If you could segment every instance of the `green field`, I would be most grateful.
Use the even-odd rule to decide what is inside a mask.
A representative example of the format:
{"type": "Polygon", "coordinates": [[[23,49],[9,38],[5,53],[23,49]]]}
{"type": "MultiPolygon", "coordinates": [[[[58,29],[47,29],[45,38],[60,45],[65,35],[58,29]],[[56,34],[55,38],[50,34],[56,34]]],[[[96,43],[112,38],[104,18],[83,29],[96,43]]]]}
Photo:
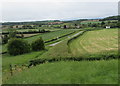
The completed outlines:
{"type": "Polygon", "coordinates": [[[26,40],[29,42],[31,42],[37,39],[37,38],[42,37],[44,41],[47,41],[53,39],[57,37],[64,36],[62,35],[68,34],[72,32],[77,31],[77,29],[69,29],[65,30],[66,29],[57,31],[53,32],[45,33],[32,37],[23,39],[26,40]],[[32,40],[32,41],[31,41],[31,40],[32,40]]]}
{"type": "MultiPolygon", "coordinates": [[[[25,63],[27,62],[33,58],[35,58],[35,57],[37,58],[36,56],[38,56],[38,54],[40,54],[41,53],[41,51],[40,52],[32,52],[27,54],[19,55],[18,56],[10,56],[9,54],[5,54],[3,55],[4,58],[3,58],[3,68],[4,68],[4,66],[6,67],[6,66],[9,66],[9,64],[19,64],[19,63],[25,63]],[[25,62],[25,61],[27,61],[25,62]],[[18,60],[19,59],[19,60],[18,60]]],[[[60,34],[61,35],[61,34],[65,34],[66,33],[67,34],[67,33],[73,32],[74,30],[70,31],[70,30],[67,31],[67,30],[64,31],[64,30],[63,31],[55,32],[53,33],[53,36],[52,33],[44,34],[43,35],[46,35],[46,39],[51,38],[54,36],[55,37],[55,34],[58,34],[59,35],[60,34]],[[60,33],[58,34],[58,33],[60,33]],[[47,38],[47,37],[49,37],[47,38]],[[50,36],[51,35],[51,36],[50,36]]],[[[35,37],[30,37],[29,40],[30,41],[30,38],[32,40],[34,38],[35,39],[35,37],[36,37],[36,39],[41,36],[37,36],[37,37],[35,36],[35,37]]],[[[5,46],[7,46],[7,45],[5,45],[3,47],[4,52],[6,48],[4,48],[5,46]]],[[[47,46],[46,49],[49,49],[49,47],[47,46]]],[[[27,39],[24,39],[27,40],[27,39]]]]}
{"type": "Polygon", "coordinates": [[[53,32],[42,34],[35,36],[23,39],[31,42],[40,37],[41,36],[45,42],[46,41],[75,31],[77,32],[66,37],[60,40],[62,42],[52,47],[47,46],[45,51],[33,52],[26,54],[15,56],[11,56],[7,54],[3,54],[3,83],[22,84],[94,84],[117,84],[118,82],[118,60],[116,59],[109,60],[91,61],[70,61],[66,60],[66,61],[53,62],[51,63],[47,62],[48,60],[53,59],[61,59],[75,57],[73,58],[78,58],[80,57],[85,58],[85,57],[89,58],[90,55],[94,55],[96,57],[100,55],[108,55],[109,57],[109,54],[117,55],[118,47],[118,29],[105,29],[88,31],[83,34],[82,33],[85,31],[80,31],[72,29],[68,29],[70,30],[61,30],[53,32]],[[20,65],[26,65],[28,66],[30,60],[36,60],[43,59],[47,61],[43,64],[40,64],[34,67],[34,66],[30,68],[25,68],[25,69],[20,65]],[[10,76],[9,65],[12,64],[14,70],[14,66],[17,65],[19,70],[15,70],[13,76],[10,76]],[[82,34],[73,40],[70,39],[77,36],[76,33],[77,33],[82,34]]]}
{"type": "Polygon", "coordinates": [[[41,56],[37,58],[40,59],[50,59],[57,58],[55,59],[60,58],[68,58],[73,57],[78,58],[82,57],[83,58],[87,57],[85,58],[97,57],[101,56],[102,58],[102,55],[106,55],[108,56],[112,54],[113,55],[117,55],[118,47],[118,32],[117,34],[118,29],[105,29],[101,30],[98,30],[85,32],[84,35],[80,36],[77,38],[69,42],[67,41],[70,39],[68,39],[53,47],[47,52],[41,56]]]}
{"type": "Polygon", "coordinates": [[[102,54],[100,55],[104,54],[107,55],[105,54],[116,53],[117,55],[118,47],[118,29],[102,29],[104,30],[100,30],[90,31],[86,32],[85,34],[70,42],[69,45],[70,50],[74,57],[75,56],[82,56],[94,54],[102,54]]]}
{"type": "Polygon", "coordinates": [[[53,28],[47,29],[47,26],[46,28],[44,27],[40,27],[36,29],[16,29],[18,28],[14,29],[13,28],[9,29],[3,29],[2,32],[8,32],[12,29],[13,30],[15,30],[19,32],[24,32],[35,31],[39,31],[39,29],[45,29],[47,31],[56,31],[61,29],[57,28],[53,28]]]}
{"type": "MultiPolygon", "coordinates": [[[[47,41],[61,36],[71,33],[75,31],[80,31],[77,29],[71,29],[67,30],[61,30],[47,33],[40,34],[30,37],[26,38],[22,38],[25,40],[29,42],[30,43],[34,41],[40,37],[42,37],[44,41],[47,41]]],[[[7,50],[7,44],[3,44],[5,45],[2,45],[2,52],[6,52],[7,50]]],[[[47,44],[48,44],[48,43],[47,42],[47,44]]],[[[49,42],[49,44],[50,44],[50,43],[49,42]]],[[[0,44],[0,46],[1,46],[1,45],[0,44]]]]}
{"type": "Polygon", "coordinates": [[[20,72],[17,74],[16,74],[4,83],[11,84],[11,83],[14,84],[94,84],[117,84],[118,82],[118,61],[116,60],[106,61],[102,60],[104,61],[97,61],[89,62],[91,61],[74,62],[73,61],[65,62],[64,61],[62,62],[50,63],[44,64],[34,67],[30,69],[28,69],[22,72],[20,72]]]}
{"type": "MultiPolygon", "coordinates": [[[[45,48],[47,49],[44,51],[32,52],[26,54],[14,56],[10,56],[9,54],[3,54],[3,59],[2,60],[3,64],[2,65],[4,73],[3,76],[4,74],[4,78],[9,77],[9,73],[8,75],[9,71],[9,65],[12,64],[13,66],[16,65],[20,66],[24,64],[27,65],[28,65],[30,60],[35,59],[42,55],[44,53],[48,51],[45,51],[48,50],[49,50],[50,47],[48,46],[45,48]]],[[[42,34],[43,36],[46,35],[45,38],[48,39],[56,36],[57,34],[58,36],[70,33],[75,31],[77,30],[64,30],[57,32],[57,31],[53,33],[54,32],[42,34]]],[[[7,45],[4,45],[2,46],[4,51],[8,50],[7,49],[6,46],[7,48],[7,45]]],[[[37,36],[33,37],[31,37],[35,39],[36,38],[36,39],[41,36],[39,35],[36,37],[37,36]]],[[[29,41],[32,40],[30,36],[29,41]]],[[[65,36],[65,38],[61,38],[62,40],[66,38],[65,36]]],[[[73,35],[72,33],[71,35],[73,35]]]]}
{"type": "Polygon", "coordinates": [[[2,64],[3,76],[3,80],[6,80],[7,77],[10,77],[10,72],[9,74],[10,70],[9,68],[10,64],[14,66],[17,65],[18,67],[19,68],[23,66],[21,65],[28,65],[30,60],[37,58],[37,56],[38,56],[44,53],[46,51],[40,51],[38,52],[33,52],[26,54],[15,56],[11,56],[7,54],[3,55],[2,58],[3,56],[2,60],[2,64]]]}

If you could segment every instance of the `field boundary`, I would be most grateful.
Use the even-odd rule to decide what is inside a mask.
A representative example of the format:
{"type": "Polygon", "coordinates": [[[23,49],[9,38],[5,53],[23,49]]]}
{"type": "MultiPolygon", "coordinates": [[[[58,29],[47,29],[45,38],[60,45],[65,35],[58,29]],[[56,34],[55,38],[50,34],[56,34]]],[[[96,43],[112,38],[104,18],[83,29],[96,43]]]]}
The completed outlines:
{"type": "Polygon", "coordinates": [[[32,66],[35,66],[41,64],[48,63],[49,61],[49,63],[53,62],[64,61],[94,61],[107,60],[116,59],[120,59],[119,57],[120,57],[119,55],[113,55],[115,54],[111,55],[108,56],[107,54],[106,56],[104,55],[100,57],[95,58],[97,57],[92,58],[94,57],[90,58],[85,58],[81,57],[77,58],[76,57],[64,58],[59,58],[45,59],[39,59],[28,61],[30,62],[28,66],[28,68],[32,66]]]}
{"type": "Polygon", "coordinates": [[[43,42],[46,43],[47,43],[58,40],[59,39],[67,36],[72,34],[76,32],[76,31],[69,33],[61,36],[59,37],[54,38],[50,40],[43,42]]]}

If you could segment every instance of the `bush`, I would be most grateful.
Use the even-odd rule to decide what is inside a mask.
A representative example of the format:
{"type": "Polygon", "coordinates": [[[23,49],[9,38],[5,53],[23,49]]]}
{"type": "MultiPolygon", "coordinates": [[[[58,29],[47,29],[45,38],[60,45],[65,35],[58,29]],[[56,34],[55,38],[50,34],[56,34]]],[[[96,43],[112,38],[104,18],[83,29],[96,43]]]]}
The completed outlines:
{"type": "Polygon", "coordinates": [[[12,29],[9,33],[9,37],[12,38],[16,38],[17,31],[12,31],[12,29]]]}
{"type": "Polygon", "coordinates": [[[8,35],[4,35],[4,36],[5,37],[1,36],[2,42],[2,44],[4,44],[8,43],[9,38],[8,35]]]}
{"type": "Polygon", "coordinates": [[[8,53],[11,55],[18,55],[30,52],[30,45],[28,44],[29,43],[21,39],[13,38],[8,42],[8,53]]]}
{"type": "Polygon", "coordinates": [[[40,38],[33,42],[32,45],[32,49],[33,51],[37,51],[44,50],[45,49],[44,42],[41,37],[40,38]]]}

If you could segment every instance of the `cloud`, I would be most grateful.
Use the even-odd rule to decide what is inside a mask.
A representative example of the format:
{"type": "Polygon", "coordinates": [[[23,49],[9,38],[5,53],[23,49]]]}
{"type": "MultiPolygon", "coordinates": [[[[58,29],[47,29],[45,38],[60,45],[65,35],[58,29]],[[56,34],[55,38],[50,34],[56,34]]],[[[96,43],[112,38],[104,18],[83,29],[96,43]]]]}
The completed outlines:
{"type": "Polygon", "coordinates": [[[119,2],[119,0],[0,0],[3,2],[119,2]]]}
{"type": "Polygon", "coordinates": [[[117,15],[118,13],[118,9],[117,2],[81,2],[77,0],[76,0],[73,2],[68,2],[65,0],[66,2],[57,2],[58,0],[54,2],[47,2],[43,1],[37,2],[5,2],[2,3],[2,20],[5,21],[24,21],[35,20],[37,21],[42,20],[55,19],[59,19],[63,20],[67,19],[71,19],[88,18],[95,18],[109,16],[113,15],[117,15]]]}

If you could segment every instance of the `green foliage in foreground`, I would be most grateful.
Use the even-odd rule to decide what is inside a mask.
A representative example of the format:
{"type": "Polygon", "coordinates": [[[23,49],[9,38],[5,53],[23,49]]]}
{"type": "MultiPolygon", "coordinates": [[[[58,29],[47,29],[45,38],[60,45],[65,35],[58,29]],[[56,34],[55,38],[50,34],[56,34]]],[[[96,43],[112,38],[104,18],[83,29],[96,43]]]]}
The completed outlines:
{"type": "Polygon", "coordinates": [[[14,38],[10,40],[8,44],[8,53],[11,55],[17,55],[26,53],[30,52],[30,46],[27,41],[25,41],[21,39],[14,38]]]}
{"type": "Polygon", "coordinates": [[[24,55],[10,56],[9,54],[5,54],[1,57],[3,57],[2,60],[2,69],[3,73],[2,71],[2,77],[3,81],[7,79],[8,77],[12,77],[10,75],[9,65],[11,64],[13,67],[13,69],[16,64],[18,67],[22,67],[22,65],[26,65],[27,66],[28,65],[30,60],[32,60],[36,58],[42,54],[46,52],[47,51],[37,51],[39,52],[34,52],[23,54],[24,55]]]}
{"type": "MultiPolygon", "coordinates": [[[[44,53],[46,51],[36,51],[38,52],[34,52],[23,54],[24,55],[11,56],[8,54],[4,54],[2,60],[2,70],[4,71],[5,70],[9,70],[9,66],[10,64],[15,65],[17,65],[28,64],[30,60],[37,58],[37,56],[38,56],[44,53]]],[[[4,75],[3,74],[3,76],[4,76],[4,75]]]]}
{"type": "Polygon", "coordinates": [[[48,63],[34,67],[19,73],[15,75],[9,79],[5,82],[3,83],[12,84],[117,84],[118,82],[118,60],[110,60],[106,61],[103,60],[99,61],[89,61],[75,62],[71,61],[67,62],[61,61],[63,62],[48,63]]]}

